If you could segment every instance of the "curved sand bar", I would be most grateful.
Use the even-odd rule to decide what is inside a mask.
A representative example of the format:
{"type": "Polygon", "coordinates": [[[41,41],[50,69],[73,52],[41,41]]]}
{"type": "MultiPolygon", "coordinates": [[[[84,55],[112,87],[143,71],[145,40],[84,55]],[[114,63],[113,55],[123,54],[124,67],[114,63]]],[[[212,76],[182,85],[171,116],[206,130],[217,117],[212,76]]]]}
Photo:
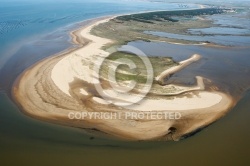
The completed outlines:
{"type": "Polygon", "coordinates": [[[175,66],[169,69],[164,71],[159,75],[156,78],[156,82],[157,80],[160,84],[164,84],[164,80],[167,78],[168,78],[175,73],[181,70],[189,65],[194,62],[199,60],[201,57],[200,55],[196,54],[195,53],[192,57],[186,60],[179,62],[179,65],[177,66],[175,66]]]}
{"type": "MultiPolygon", "coordinates": [[[[210,124],[225,115],[228,110],[235,104],[231,97],[221,92],[211,92],[203,90],[204,86],[201,78],[198,79],[200,85],[196,91],[190,90],[181,95],[174,95],[170,97],[164,96],[153,98],[148,96],[140,102],[125,108],[113,105],[105,101],[95,90],[93,84],[97,82],[96,78],[96,74],[92,69],[94,63],[99,63],[98,59],[107,57],[109,54],[100,48],[111,42],[111,40],[98,37],[90,34],[91,28],[110,19],[111,18],[96,21],[72,33],[75,42],[84,46],[57,56],[50,57],[41,61],[25,71],[20,77],[13,89],[13,95],[24,112],[30,116],[43,120],[59,124],[81,128],[93,133],[101,133],[105,135],[128,140],[151,140],[155,139],[160,140],[178,140],[187,136],[193,132],[210,124]],[[135,119],[124,114],[128,113],[169,112],[177,112],[182,115],[180,119],[148,119],[144,118],[140,119],[135,119]],[[69,114],[80,113],[86,113],[96,112],[115,113],[122,113],[119,118],[109,119],[102,119],[87,117],[79,119],[73,119],[69,118],[69,114]]],[[[197,60],[198,56],[193,56],[192,59],[183,64],[185,65],[197,60]]],[[[157,78],[162,79],[170,73],[168,71],[163,73],[157,78]]],[[[182,66],[174,70],[179,70],[183,68],[182,66]]],[[[128,101],[130,99],[122,99],[128,101]]]]}

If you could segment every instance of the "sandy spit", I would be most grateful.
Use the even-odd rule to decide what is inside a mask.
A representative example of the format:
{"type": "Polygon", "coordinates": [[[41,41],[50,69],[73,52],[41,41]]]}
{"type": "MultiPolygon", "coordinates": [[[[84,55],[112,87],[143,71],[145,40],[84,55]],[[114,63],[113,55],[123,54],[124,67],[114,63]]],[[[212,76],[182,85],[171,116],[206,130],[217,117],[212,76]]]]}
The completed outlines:
{"type": "Polygon", "coordinates": [[[201,128],[205,127],[226,114],[234,104],[233,100],[230,96],[220,92],[214,92],[202,91],[190,92],[191,97],[185,97],[185,95],[178,95],[173,98],[151,99],[147,99],[137,104],[125,109],[107,103],[99,98],[97,94],[93,93],[94,89],[92,85],[95,81],[93,78],[94,74],[90,66],[94,59],[98,56],[106,57],[109,54],[101,49],[102,46],[113,41],[95,36],[89,33],[91,29],[101,23],[108,21],[112,17],[93,21],[88,25],[72,33],[73,41],[79,44],[79,48],[70,50],[58,55],[47,58],[37,63],[22,73],[16,82],[13,88],[13,96],[23,112],[28,115],[41,120],[64,125],[81,128],[93,134],[94,131],[99,131],[98,134],[128,140],[178,140],[201,128]],[[80,119],[70,119],[68,114],[74,114],[80,112],[104,112],[108,113],[133,112],[148,112],[146,111],[168,112],[177,112],[181,114],[181,119],[135,119],[132,117],[127,117],[123,114],[121,118],[109,119],[95,119],[88,117],[80,119]],[[176,129],[173,134],[172,128],[176,129]]]}

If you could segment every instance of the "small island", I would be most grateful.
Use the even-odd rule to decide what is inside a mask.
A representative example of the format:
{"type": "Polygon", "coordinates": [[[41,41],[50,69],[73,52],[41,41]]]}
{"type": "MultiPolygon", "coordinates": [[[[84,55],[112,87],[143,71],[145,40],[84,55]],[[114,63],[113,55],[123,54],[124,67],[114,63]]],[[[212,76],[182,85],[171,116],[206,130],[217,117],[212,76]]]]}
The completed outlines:
{"type": "Polygon", "coordinates": [[[146,56],[139,50],[127,45],[130,41],[163,42],[185,45],[205,45],[213,48],[216,44],[205,42],[193,42],[177,39],[165,38],[145,33],[145,31],[157,31],[180,34],[191,28],[204,28],[213,24],[208,20],[201,19],[203,15],[220,14],[226,9],[208,8],[203,9],[172,11],[161,11],[99,18],[91,21],[79,29],[71,33],[72,41],[78,47],[67,50],[62,53],[47,58],[33,65],[20,76],[13,89],[13,96],[25,114],[35,118],[50,122],[84,129],[88,133],[101,136],[126,140],[172,140],[176,141],[187,137],[209,125],[225,115],[236,103],[231,96],[215,88],[211,88],[205,83],[208,79],[197,75],[195,85],[183,85],[168,83],[168,79],[180,71],[202,59],[202,55],[197,54],[189,55],[189,58],[182,61],[175,61],[172,54],[168,57],[154,56],[146,56]],[[111,115],[105,118],[101,117],[101,113],[111,115]],[[93,114],[99,114],[94,118],[93,114]]]}

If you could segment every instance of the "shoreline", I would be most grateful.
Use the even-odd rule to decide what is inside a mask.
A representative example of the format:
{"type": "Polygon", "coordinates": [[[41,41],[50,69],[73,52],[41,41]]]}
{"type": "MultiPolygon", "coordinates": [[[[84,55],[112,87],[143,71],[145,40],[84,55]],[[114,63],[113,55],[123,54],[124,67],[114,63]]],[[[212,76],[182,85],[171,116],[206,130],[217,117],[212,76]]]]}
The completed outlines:
{"type": "MultiPolygon", "coordinates": [[[[50,56],[34,64],[23,72],[18,78],[15,82],[13,86],[12,93],[13,98],[22,110],[24,113],[41,120],[69,126],[84,128],[95,128],[100,131],[119,138],[131,140],[145,140],[161,138],[164,134],[164,133],[168,135],[167,131],[166,126],[173,126],[173,123],[176,123],[175,126],[180,126],[183,122],[160,122],[163,124],[159,124],[159,122],[149,122],[150,123],[143,126],[138,126],[138,128],[131,132],[131,126],[129,127],[124,126],[124,128],[119,127],[111,128],[112,122],[105,121],[101,123],[107,123],[103,126],[98,125],[99,121],[93,123],[90,118],[85,122],[74,122],[68,121],[69,119],[65,118],[65,112],[68,113],[63,107],[61,108],[59,107],[60,105],[59,101],[56,101],[56,106],[60,108],[64,113],[64,115],[59,114],[51,112],[48,113],[46,109],[44,110],[47,106],[44,106],[44,108],[39,108],[46,112],[39,112],[31,110],[33,102],[28,93],[35,93],[33,92],[26,92],[27,82],[26,80],[30,81],[30,79],[24,77],[30,77],[29,75],[36,76],[41,69],[51,75],[55,67],[63,58],[68,57],[69,54],[86,47],[91,44],[90,40],[85,38],[81,35],[83,31],[88,28],[92,27],[98,23],[106,20],[115,17],[115,16],[104,19],[100,19],[93,21],[85,26],[73,31],[70,34],[74,43],[77,44],[77,48],[68,49],[58,54],[50,56]],[[151,128],[152,123],[157,124],[161,126],[165,126],[164,129],[157,129],[154,132],[146,133],[140,130],[147,127],[151,128]],[[27,104],[26,96],[30,101],[29,106],[25,105],[27,104]]],[[[176,134],[176,138],[179,139],[184,135],[188,134],[194,131],[195,128],[205,127],[214,121],[225,115],[229,108],[231,108],[234,104],[232,98],[227,95],[220,93],[216,94],[222,96],[222,98],[219,102],[212,106],[207,108],[204,108],[202,114],[195,115],[200,117],[196,119],[194,124],[191,124],[188,128],[184,127],[178,127],[180,133],[176,134]],[[217,114],[208,118],[207,118],[206,114],[213,114],[211,113],[217,114]],[[221,112],[215,111],[219,109],[224,109],[221,112]],[[206,119],[204,122],[204,117],[206,119]]],[[[76,102],[70,100],[68,94],[64,94],[58,91],[62,91],[54,81],[52,76],[45,79],[52,79],[48,81],[50,82],[50,90],[54,90],[60,98],[62,97],[65,101],[76,102]]],[[[197,110],[193,109],[191,114],[196,114],[197,110]]],[[[31,96],[34,95],[38,98],[37,94],[31,94],[31,96]]],[[[38,106],[44,105],[40,103],[40,104],[34,106],[38,106]]],[[[73,92],[69,92],[70,97],[73,92]]],[[[72,104],[71,109],[75,107],[72,104]]],[[[42,82],[43,82],[45,78],[42,78],[42,82]]],[[[74,95],[78,95],[75,92],[74,95]]],[[[57,108],[53,106],[53,109],[57,108]]],[[[114,123],[120,123],[119,121],[114,123]]],[[[75,79],[72,83],[76,81],[75,79]]],[[[35,89],[32,90],[36,91],[35,89]]]]}

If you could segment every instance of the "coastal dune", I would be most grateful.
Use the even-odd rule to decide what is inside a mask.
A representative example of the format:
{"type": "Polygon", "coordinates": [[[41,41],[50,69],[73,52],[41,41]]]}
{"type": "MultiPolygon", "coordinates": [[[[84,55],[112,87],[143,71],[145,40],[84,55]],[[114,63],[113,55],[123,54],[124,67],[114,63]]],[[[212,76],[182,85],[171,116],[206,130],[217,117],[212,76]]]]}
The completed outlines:
{"type": "MultiPolygon", "coordinates": [[[[179,94],[174,94],[170,96],[158,94],[158,97],[147,96],[141,101],[125,108],[117,106],[107,101],[100,96],[96,90],[94,84],[99,81],[96,78],[96,73],[93,69],[94,64],[101,63],[100,59],[108,57],[109,53],[103,50],[102,47],[113,42],[112,40],[95,36],[90,33],[92,28],[108,21],[114,17],[110,17],[92,22],[92,23],[72,33],[73,37],[82,46],[76,49],[65,52],[59,55],[53,56],[43,60],[35,64],[24,72],[17,81],[13,89],[13,96],[21,108],[24,113],[35,118],[50,122],[84,129],[88,133],[92,134],[118,138],[126,140],[179,140],[188,136],[192,133],[208,125],[217,120],[226,114],[234,104],[233,99],[227,94],[217,91],[206,91],[203,84],[202,79],[198,77],[199,88],[186,90],[179,94]],[[180,115],[179,119],[165,118],[137,118],[131,115],[139,114],[160,113],[166,113],[166,112],[180,115]],[[106,113],[118,115],[120,116],[112,119],[106,118],[95,118],[87,116],[75,118],[68,115],[75,115],[80,112],[82,116],[88,113],[106,113]]],[[[170,75],[180,70],[201,58],[201,55],[194,55],[189,59],[181,62],[180,66],[172,68],[161,73],[156,79],[161,82],[170,75]]],[[[122,98],[118,100],[130,101],[129,98],[122,98]]],[[[131,96],[134,95],[131,91],[131,96]]]]}

